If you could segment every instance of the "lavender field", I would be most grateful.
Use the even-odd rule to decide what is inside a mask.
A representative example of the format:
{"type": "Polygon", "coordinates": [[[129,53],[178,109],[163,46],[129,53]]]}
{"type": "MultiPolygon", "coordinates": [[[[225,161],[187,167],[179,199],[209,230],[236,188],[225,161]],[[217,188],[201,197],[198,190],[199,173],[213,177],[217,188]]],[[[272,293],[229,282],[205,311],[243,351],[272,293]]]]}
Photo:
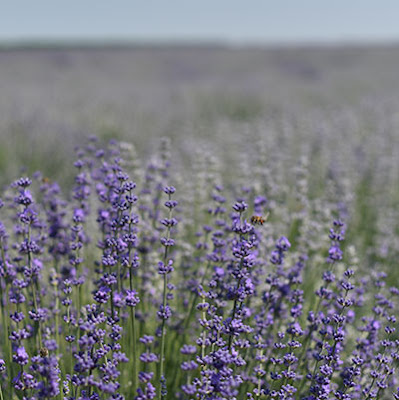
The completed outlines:
{"type": "Polygon", "coordinates": [[[305,47],[301,48],[155,47],[0,49],[0,305],[0,399],[118,400],[227,399],[399,399],[398,346],[399,260],[399,109],[399,47],[305,47]]]}

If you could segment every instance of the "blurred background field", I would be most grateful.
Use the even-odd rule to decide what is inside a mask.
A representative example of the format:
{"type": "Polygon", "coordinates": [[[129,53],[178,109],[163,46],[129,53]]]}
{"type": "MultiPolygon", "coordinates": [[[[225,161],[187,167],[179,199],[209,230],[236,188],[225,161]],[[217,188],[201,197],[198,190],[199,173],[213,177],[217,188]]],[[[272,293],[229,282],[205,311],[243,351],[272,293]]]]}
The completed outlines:
{"type": "MultiPolygon", "coordinates": [[[[85,46],[77,47],[3,47],[0,53],[0,137],[0,182],[3,187],[21,174],[30,174],[39,169],[51,179],[59,181],[65,190],[72,186],[74,171],[72,164],[74,148],[85,143],[88,136],[94,134],[105,140],[116,139],[134,143],[138,162],[146,166],[161,137],[170,137],[172,145],[172,170],[178,171],[183,181],[195,179],[200,169],[215,168],[225,185],[251,184],[255,171],[264,170],[263,189],[267,197],[293,216],[298,210],[298,185],[305,179],[305,197],[342,205],[348,219],[349,233],[348,242],[356,245],[362,263],[370,267],[380,262],[394,267],[399,254],[398,235],[399,107],[399,82],[397,75],[399,47],[391,45],[301,46],[229,46],[225,45],[123,46],[85,46]]],[[[295,236],[295,218],[287,218],[285,228],[295,236]]],[[[391,269],[392,279],[398,281],[395,269],[391,269]]]]}
{"type": "MultiPolygon", "coordinates": [[[[298,156],[298,147],[307,138],[315,139],[328,130],[332,146],[341,145],[340,139],[346,138],[347,148],[334,155],[338,162],[344,150],[359,158],[363,153],[369,167],[380,155],[381,135],[385,137],[386,150],[394,151],[390,138],[394,140],[398,119],[398,91],[397,67],[399,60],[399,48],[394,46],[378,47],[350,47],[248,48],[205,46],[86,48],[31,48],[3,49],[0,53],[0,84],[2,89],[0,131],[2,139],[1,180],[3,184],[16,174],[22,165],[32,171],[40,164],[47,174],[60,179],[68,175],[65,157],[83,137],[94,134],[104,137],[133,141],[140,152],[148,153],[158,136],[171,136],[175,150],[181,150],[193,139],[205,143],[210,139],[228,158],[229,150],[235,150],[258,135],[288,137],[291,155],[298,156]],[[291,138],[287,130],[296,130],[291,138]]],[[[357,169],[362,169],[362,160],[358,160],[357,169]]]]}

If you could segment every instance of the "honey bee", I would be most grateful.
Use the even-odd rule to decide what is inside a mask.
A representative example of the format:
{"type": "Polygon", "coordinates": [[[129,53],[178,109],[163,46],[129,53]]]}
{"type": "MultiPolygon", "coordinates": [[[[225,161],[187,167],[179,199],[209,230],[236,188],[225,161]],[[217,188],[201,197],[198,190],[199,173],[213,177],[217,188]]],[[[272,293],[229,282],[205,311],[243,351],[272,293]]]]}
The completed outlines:
{"type": "Polygon", "coordinates": [[[42,347],[39,352],[41,357],[47,357],[49,354],[49,352],[47,348],[46,347],[42,347]]]}
{"type": "Polygon", "coordinates": [[[269,215],[269,213],[266,213],[268,214],[264,217],[255,215],[251,217],[251,223],[254,225],[262,225],[266,222],[269,215]]]}
{"type": "Polygon", "coordinates": [[[47,184],[51,182],[50,178],[46,177],[43,177],[42,179],[42,183],[45,184],[47,184]]]}

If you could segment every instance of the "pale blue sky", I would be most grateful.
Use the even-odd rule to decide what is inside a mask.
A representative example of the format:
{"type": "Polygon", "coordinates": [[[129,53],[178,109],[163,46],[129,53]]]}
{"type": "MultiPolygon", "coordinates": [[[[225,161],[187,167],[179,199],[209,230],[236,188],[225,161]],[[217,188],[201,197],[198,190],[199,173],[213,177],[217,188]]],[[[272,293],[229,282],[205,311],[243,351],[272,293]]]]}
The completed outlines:
{"type": "Polygon", "coordinates": [[[17,40],[96,40],[106,40],[163,41],[183,40],[246,42],[371,41],[399,41],[399,0],[241,0],[145,0],[141,1],[131,0],[0,0],[0,41],[17,40]]]}

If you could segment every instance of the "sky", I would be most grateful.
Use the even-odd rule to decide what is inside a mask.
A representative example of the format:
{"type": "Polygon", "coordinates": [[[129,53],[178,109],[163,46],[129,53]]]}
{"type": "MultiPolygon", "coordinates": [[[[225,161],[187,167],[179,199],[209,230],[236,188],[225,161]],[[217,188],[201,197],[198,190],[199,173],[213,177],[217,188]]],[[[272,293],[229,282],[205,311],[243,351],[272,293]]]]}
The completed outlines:
{"type": "Polygon", "coordinates": [[[33,42],[50,41],[112,41],[159,42],[187,41],[210,42],[214,41],[236,43],[340,42],[399,42],[399,0],[206,0],[7,0],[0,0],[0,42],[25,41],[33,42]]]}

